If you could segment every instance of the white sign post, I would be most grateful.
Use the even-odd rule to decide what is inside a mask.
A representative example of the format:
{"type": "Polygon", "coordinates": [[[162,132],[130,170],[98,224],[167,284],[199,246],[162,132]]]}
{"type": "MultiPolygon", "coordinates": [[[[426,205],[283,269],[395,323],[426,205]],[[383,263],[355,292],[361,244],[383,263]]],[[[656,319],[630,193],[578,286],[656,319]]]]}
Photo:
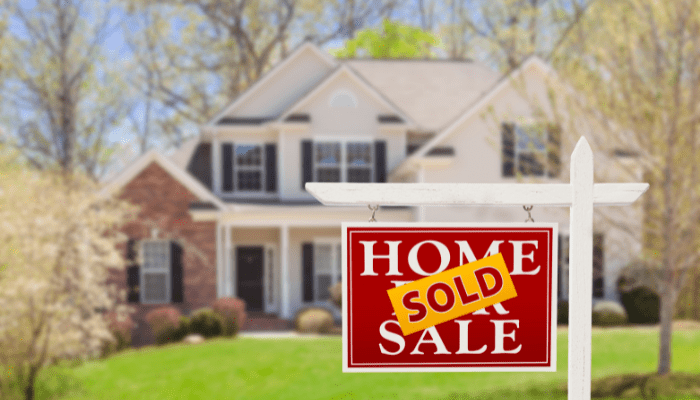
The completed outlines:
{"type": "Polygon", "coordinates": [[[306,183],[306,189],[325,205],[365,205],[370,204],[404,206],[447,205],[494,206],[538,205],[570,207],[569,318],[568,398],[574,400],[589,400],[591,395],[591,330],[593,205],[629,205],[638,199],[650,186],[645,183],[593,184],[593,154],[587,141],[583,136],[578,142],[571,156],[570,184],[451,184],[391,183],[306,183]]]}

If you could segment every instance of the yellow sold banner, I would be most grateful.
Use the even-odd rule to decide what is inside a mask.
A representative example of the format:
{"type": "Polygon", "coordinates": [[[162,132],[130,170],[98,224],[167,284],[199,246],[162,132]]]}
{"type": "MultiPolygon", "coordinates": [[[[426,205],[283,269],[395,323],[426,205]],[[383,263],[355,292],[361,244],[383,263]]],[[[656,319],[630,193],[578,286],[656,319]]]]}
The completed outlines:
{"type": "Polygon", "coordinates": [[[404,337],[414,333],[473,312],[517,296],[513,283],[502,255],[498,254],[470,263],[387,290],[404,337]]]}

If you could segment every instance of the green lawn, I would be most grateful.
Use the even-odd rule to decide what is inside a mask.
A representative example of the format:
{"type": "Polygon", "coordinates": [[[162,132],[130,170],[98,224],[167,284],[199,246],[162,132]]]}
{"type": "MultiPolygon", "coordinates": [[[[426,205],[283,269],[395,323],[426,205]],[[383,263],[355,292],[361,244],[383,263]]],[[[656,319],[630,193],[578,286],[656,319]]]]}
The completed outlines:
{"type": "MultiPolygon", "coordinates": [[[[38,389],[38,399],[353,399],[444,399],[567,398],[561,389],[565,384],[567,371],[567,334],[560,331],[558,339],[558,370],[554,373],[466,373],[342,374],[341,369],[341,341],[338,336],[315,339],[287,339],[279,340],[244,338],[232,340],[215,340],[195,346],[174,345],[166,347],[126,352],[103,361],[87,363],[75,368],[53,368],[43,372],[38,389]]],[[[593,336],[593,378],[629,372],[650,372],[655,370],[658,338],[655,329],[625,329],[595,330],[593,336]]],[[[673,370],[700,374],[700,330],[674,332],[673,370]]]]}

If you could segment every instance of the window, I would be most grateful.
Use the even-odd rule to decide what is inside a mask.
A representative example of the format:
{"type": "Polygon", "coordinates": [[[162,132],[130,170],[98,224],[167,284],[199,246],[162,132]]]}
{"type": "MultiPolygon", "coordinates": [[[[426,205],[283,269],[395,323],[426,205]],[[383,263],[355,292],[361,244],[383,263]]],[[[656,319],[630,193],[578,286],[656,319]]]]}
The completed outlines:
{"type": "Polygon", "coordinates": [[[350,142],[330,142],[319,141],[314,143],[314,181],[319,182],[373,182],[373,158],[372,143],[356,141],[350,142]]]}
{"type": "Polygon", "coordinates": [[[142,242],[142,257],[143,261],[140,278],[141,284],[141,302],[146,303],[165,303],[169,302],[171,297],[170,293],[171,289],[170,287],[171,277],[170,278],[171,265],[170,242],[158,240],[150,240],[142,242]]]}
{"type": "MultiPolygon", "coordinates": [[[[604,256],[604,235],[599,233],[594,233],[593,239],[592,294],[594,298],[603,298],[605,295],[604,256]]],[[[558,262],[559,282],[558,295],[560,300],[568,300],[569,296],[569,235],[559,235],[559,258],[558,262]]]]}
{"type": "Polygon", "coordinates": [[[517,125],[514,127],[516,140],[515,155],[516,170],[521,174],[525,176],[543,176],[545,171],[546,151],[545,138],[546,140],[546,133],[542,127],[537,125],[523,126],[517,125]]]}
{"type": "Polygon", "coordinates": [[[503,166],[502,173],[504,177],[510,177],[518,175],[525,176],[540,176],[557,177],[561,171],[560,158],[560,130],[557,126],[544,124],[531,124],[527,125],[503,124],[502,137],[502,150],[503,166]]]}
{"type": "Polygon", "coordinates": [[[257,192],[263,190],[264,168],[262,145],[237,145],[235,147],[235,187],[237,191],[252,191],[257,192]]]}
{"type": "Polygon", "coordinates": [[[324,301],[330,299],[330,287],[341,281],[341,255],[342,249],[340,243],[336,241],[316,241],[314,245],[314,300],[319,301],[324,301]]]}

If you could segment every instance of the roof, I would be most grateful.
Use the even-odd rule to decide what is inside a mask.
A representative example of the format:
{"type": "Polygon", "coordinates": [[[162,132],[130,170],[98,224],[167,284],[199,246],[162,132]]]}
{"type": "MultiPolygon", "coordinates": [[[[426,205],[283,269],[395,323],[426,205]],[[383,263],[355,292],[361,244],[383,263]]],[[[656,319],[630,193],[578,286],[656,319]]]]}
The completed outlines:
{"type": "Polygon", "coordinates": [[[344,62],[406,114],[412,118],[419,126],[428,131],[437,131],[443,128],[497,82],[501,75],[482,64],[470,61],[406,60],[367,60],[351,59],[344,62]]]}
{"type": "Polygon", "coordinates": [[[458,112],[449,120],[449,124],[430,140],[423,145],[402,162],[399,166],[394,169],[391,174],[400,174],[416,162],[415,161],[430,154],[435,147],[456,131],[457,127],[477,112],[481,110],[494,98],[496,94],[503,90],[515,79],[522,75],[526,69],[532,66],[536,67],[546,75],[553,75],[553,69],[541,59],[535,56],[531,56],[521,63],[518,67],[507,74],[500,76],[494,81],[490,85],[484,92],[474,98],[465,109],[458,112]]]}
{"type": "Polygon", "coordinates": [[[155,163],[164,169],[165,171],[182,184],[203,202],[208,202],[221,209],[226,209],[226,205],[207,188],[189,173],[176,165],[174,162],[160,154],[154,149],[141,156],[118,174],[102,188],[101,194],[106,196],[118,191],[127,184],[149,165],[155,163]]]}

